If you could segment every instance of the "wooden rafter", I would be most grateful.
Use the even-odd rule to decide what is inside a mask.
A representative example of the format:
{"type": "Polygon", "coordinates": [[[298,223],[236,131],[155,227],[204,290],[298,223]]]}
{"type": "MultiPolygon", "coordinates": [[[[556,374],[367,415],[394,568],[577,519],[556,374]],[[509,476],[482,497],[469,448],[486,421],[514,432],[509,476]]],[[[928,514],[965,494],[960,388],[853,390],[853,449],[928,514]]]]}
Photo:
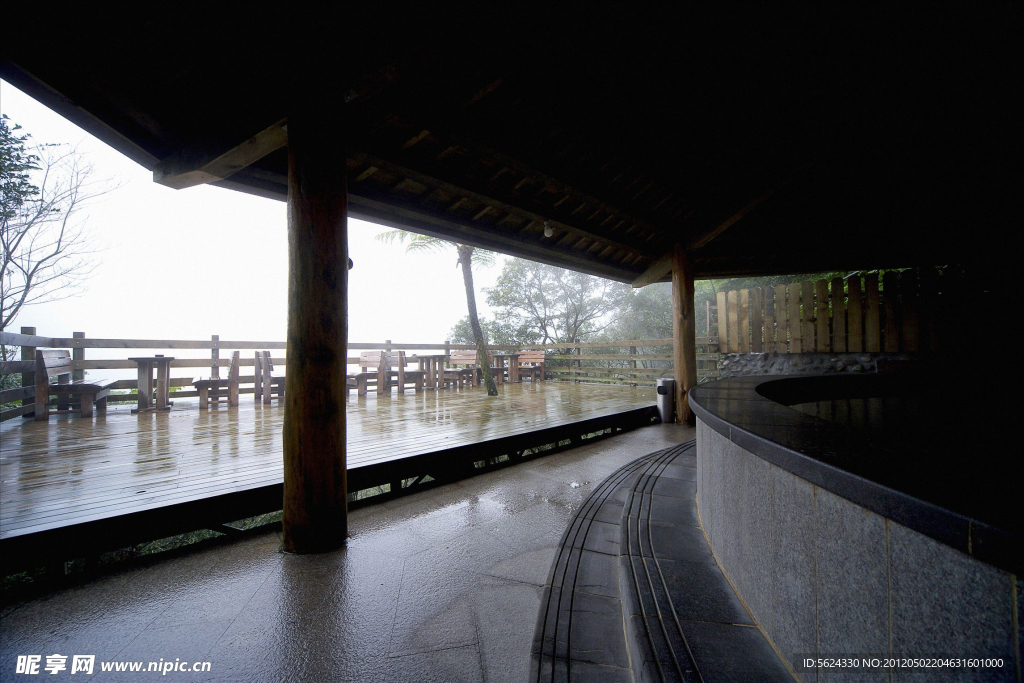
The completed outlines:
{"type": "Polygon", "coordinates": [[[606,236],[524,208],[481,194],[469,191],[453,184],[372,156],[361,153],[351,155],[361,162],[370,164],[390,173],[409,179],[430,188],[442,188],[461,198],[449,209],[449,213],[463,204],[463,199],[501,212],[514,213],[523,219],[543,222],[548,221],[558,232],[571,235],[577,238],[583,237],[613,245],[642,257],[653,255],[645,248],[639,248],[617,241],[606,236]]]}
{"type": "Polygon", "coordinates": [[[355,183],[359,183],[365,180],[375,173],[378,169],[372,165],[358,175],[354,180],[355,183]]]}
{"type": "Polygon", "coordinates": [[[686,246],[686,250],[691,252],[704,246],[719,236],[739,221],[751,211],[785,187],[791,182],[792,177],[786,178],[744,205],[725,219],[709,229],[698,233],[690,238],[686,246]]]}
{"type": "MultiPolygon", "coordinates": [[[[516,193],[531,184],[537,187],[536,198],[547,193],[557,193],[562,195],[552,206],[561,209],[567,202],[578,209],[582,204],[610,214],[626,215],[625,211],[533,168],[518,160],[491,149],[481,148],[462,141],[451,140],[448,135],[432,130],[431,139],[436,139],[446,148],[440,155],[445,156],[457,147],[465,156],[481,166],[488,166],[491,170],[477,175],[483,180],[495,175],[495,169],[499,170],[506,168],[521,179],[509,189],[504,188],[495,199],[510,204],[520,203],[516,193]]],[[[366,148],[366,152],[377,158],[387,159],[396,164],[413,168],[422,173],[458,185],[463,184],[461,178],[453,176],[450,169],[438,167],[425,167],[421,158],[407,160],[402,149],[389,149],[386,145],[379,148],[373,147],[366,148]]],[[[492,194],[494,190],[487,181],[467,188],[481,194],[492,194]]],[[[657,232],[657,228],[640,215],[632,215],[633,220],[642,225],[645,231],[657,232]]],[[[640,176],[633,182],[650,181],[648,188],[657,184],[648,177],[640,176]]],[[[575,228],[592,232],[586,225],[572,223],[575,228]]],[[[540,206],[529,207],[537,214],[543,212],[540,206]]],[[[558,216],[546,216],[554,221],[558,216]]]]}
{"type": "MultiPolygon", "coordinates": [[[[349,198],[351,216],[380,224],[454,241],[582,272],[586,272],[622,282],[630,282],[634,272],[627,266],[597,262],[589,253],[578,254],[565,250],[560,250],[557,243],[544,239],[537,233],[530,233],[521,230],[518,234],[507,234],[497,233],[485,226],[474,226],[468,217],[463,221],[443,211],[429,211],[420,206],[408,207],[351,194],[349,198]]],[[[644,257],[638,254],[627,253],[638,260],[644,257]]]]}

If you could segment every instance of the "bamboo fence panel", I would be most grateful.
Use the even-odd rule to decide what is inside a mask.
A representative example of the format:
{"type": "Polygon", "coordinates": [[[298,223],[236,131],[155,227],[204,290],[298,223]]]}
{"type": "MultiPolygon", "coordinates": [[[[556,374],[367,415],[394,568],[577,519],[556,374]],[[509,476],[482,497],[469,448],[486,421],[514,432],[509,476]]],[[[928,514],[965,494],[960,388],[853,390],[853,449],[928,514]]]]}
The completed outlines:
{"type": "Polygon", "coordinates": [[[937,313],[939,306],[949,307],[955,296],[957,282],[941,276],[933,269],[886,271],[880,281],[877,273],[813,281],[798,281],[759,288],[717,292],[718,309],[716,337],[722,353],[774,352],[779,353],[822,352],[826,353],[905,352],[935,351],[942,346],[942,339],[949,334],[937,313]]]}

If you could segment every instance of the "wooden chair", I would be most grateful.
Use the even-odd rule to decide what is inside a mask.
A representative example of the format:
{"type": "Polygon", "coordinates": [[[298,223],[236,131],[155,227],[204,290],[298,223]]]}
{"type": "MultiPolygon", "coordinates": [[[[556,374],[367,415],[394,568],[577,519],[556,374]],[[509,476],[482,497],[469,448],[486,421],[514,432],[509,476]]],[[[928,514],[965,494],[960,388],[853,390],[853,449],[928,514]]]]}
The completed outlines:
{"type": "Polygon", "coordinates": [[[257,351],[255,355],[254,372],[254,397],[257,403],[262,399],[263,404],[270,404],[274,398],[283,399],[285,392],[285,377],[273,375],[273,364],[269,351],[257,351]]]}
{"type": "Polygon", "coordinates": [[[425,371],[408,369],[408,360],[405,355],[405,351],[398,351],[397,356],[393,361],[393,366],[395,369],[397,384],[400,392],[404,392],[410,383],[415,392],[423,392],[425,384],[425,371]]]}
{"type": "MultiPolygon", "coordinates": [[[[482,371],[478,362],[477,352],[473,350],[465,350],[461,351],[453,351],[450,358],[450,367],[445,370],[444,377],[445,381],[458,382],[461,389],[462,377],[468,376],[471,386],[479,386],[482,381],[482,371]]],[[[496,365],[489,354],[488,360],[493,378],[496,384],[502,384],[504,376],[504,369],[496,365]]]]}
{"type": "Polygon", "coordinates": [[[416,393],[423,390],[425,379],[424,371],[407,369],[407,360],[403,351],[384,352],[380,351],[366,351],[360,353],[360,372],[347,377],[347,389],[356,388],[358,396],[365,396],[371,389],[380,393],[390,390],[392,386],[398,387],[399,392],[404,392],[411,382],[416,393]]]}
{"type": "Polygon", "coordinates": [[[357,396],[366,396],[371,386],[376,392],[376,387],[381,359],[381,351],[365,351],[360,353],[359,362],[360,372],[351,375],[347,375],[347,380],[346,385],[347,389],[355,388],[357,392],[357,396]]]}
{"type": "Polygon", "coordinates": [[[97,412],[105,414],[107,406],[107,397],[111,386],[115,380],[72,380],[72,360],[68,350],[37,350],[35,361],[35,397],[34,420],[39,421],[48,421],[50,413],[49,404],[49,395],[57,395],[58,403],[56,413],[67,413],[78,412],[70,409],[70,395],[80,395],[81,399],[80,413],[84,417],[91,417],[95,406],[97,412]],[[57,377],[57,384],[49,384],[50,377],[57,377]]]}
{"type": "Polygon", "coordinates": [[[370,377],[376,378],[376,374],[365,373],[361,367],[360,373],[350,374],[346,376],[346,397],[348,394],[348,390],[356,389],[358,396],[366,396],[368,392],[370,377]]]}
{"type": "Polygon", "coordinates": [[[239,351],[233,351],[227,378],[212,378],[195,380],[191,384],[199,391],[200,410],[207,410],[211,402],[215,404],[225,402],[230,406],[239,406],[239,351]]]}
{"type": "Polygon", "coordinates": [[[467,383],[470,387],[477,385],[476,356],[476,351],[453,351],[449,358],[449,366],[444,369],[442,375],[444,384],[457,386],[461,390],[467,383]]]}
{"type": "Polygon", "coordinates": [[[518,372],[520,381],[528,377],[533,381],[543,381],[545,377],[544,373],[545,355],[545,350],[522,351],[518,358],[518,372]]]}

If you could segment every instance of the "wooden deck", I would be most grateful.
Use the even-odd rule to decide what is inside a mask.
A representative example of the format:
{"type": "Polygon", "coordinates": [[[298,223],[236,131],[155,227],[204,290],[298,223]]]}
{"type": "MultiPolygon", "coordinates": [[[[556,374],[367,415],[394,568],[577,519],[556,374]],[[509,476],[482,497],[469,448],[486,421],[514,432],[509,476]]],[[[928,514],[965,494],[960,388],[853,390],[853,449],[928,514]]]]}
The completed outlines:
{"type": "MultiPolygon", "coordinates": [[[[0,549],[7,567],[26,558],[96,547],[85,542],[115,547],[281,508],[283,404],[264,406],[245,396],[240,407],[199,411],[197,403],[178,403],[171,412],[132,415],[129,406],[113,406],[106,415],[88,419],[70,415],[52,416],[48,424],[19,419],[0,425],[0,549]]],[[[412,479],[426,475],[439,480],[463,476],[498,456],[519,457],[521,451],[600,429],[633,427],[650,421],[655,397],[652,389],[548,382],[500,385],[498,398],[488,398],[482,389],[414,393],[357,399],[353,391],[347,408],[349,491],[381,485],[409,486],[412,479]]]]}

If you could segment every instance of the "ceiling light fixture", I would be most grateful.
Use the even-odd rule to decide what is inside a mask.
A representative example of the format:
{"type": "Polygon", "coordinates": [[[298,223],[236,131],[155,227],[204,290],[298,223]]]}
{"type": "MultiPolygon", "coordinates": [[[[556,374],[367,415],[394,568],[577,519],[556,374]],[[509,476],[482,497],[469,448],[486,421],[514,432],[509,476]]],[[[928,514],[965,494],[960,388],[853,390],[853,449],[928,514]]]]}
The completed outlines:
{"type": "Polygon", "coordinates": [[[549,221],[545,219],[544,224],[544,237],[552,237],[554,231],[549,221]]]}

